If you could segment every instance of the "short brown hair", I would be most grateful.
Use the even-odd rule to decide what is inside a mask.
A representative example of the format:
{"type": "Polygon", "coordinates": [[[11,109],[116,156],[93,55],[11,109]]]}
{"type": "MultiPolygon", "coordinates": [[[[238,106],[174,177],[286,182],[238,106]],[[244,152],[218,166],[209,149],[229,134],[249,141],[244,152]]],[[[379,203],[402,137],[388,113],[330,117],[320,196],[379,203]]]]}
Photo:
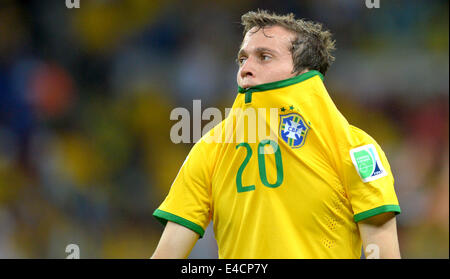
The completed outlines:
{"type": "Polygon", "coordinates": [[[335,49],[335,42],[332,38],[331,32],[323,28],[322,24],[300,19],[296,19],[293,13],[285,15],[271,14],[265,10],[249,11],[241,17],[241,23],[244,27],[243,35],[245,36],[248,31],[254,27],[263,28],[267,26],[280,26],[295,33],[296,37],[292,43],[291,50],[294,67],[293,71],[298,73],[305,69],[316,70],[325,75],[329,67],[335,59],[331,54],[335,49]]]}

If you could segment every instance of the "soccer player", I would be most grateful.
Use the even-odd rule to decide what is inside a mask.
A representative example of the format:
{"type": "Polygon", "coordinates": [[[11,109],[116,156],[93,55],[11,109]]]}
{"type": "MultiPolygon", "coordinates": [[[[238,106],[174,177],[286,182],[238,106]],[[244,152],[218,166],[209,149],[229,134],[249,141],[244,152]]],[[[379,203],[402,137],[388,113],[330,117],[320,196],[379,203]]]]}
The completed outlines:
{"type": "MultiPolygon", "coordinates": [[[[334,42],[329,31],[325,30],[321,24],[295,19],[294,14],[278,15],[259,10],[243,14],[244,37],[238,55],[239,69],[237,75],[238,93],[232,109],[263,109],[275,108],[278,112],[278,126],[268,125],[276,135],[275,139],[270,137],[249,141],[249,133],[233,142],[224,127],[234,122],[233,118],[242,116],[229,116],[194,145],[178,173],[164,202],[154,211],[154,216],[166,226],[152,258],[186,258],[198,239],[202,237],[207,226],[212,220],[218,247],[219,258],[361,258],[361,247],[373,257],[388,258],[400,258],[395,216],[400,210],[394,187],[394,179],[385,155],[376,141],[363,131],[349,124],[333,103],[323,83],[324,76],[333,61],[334,42]],[[228,139],[223,142],[207,140],[213,133],[228,139]]],[[[231,136],[235,137],[239,130],[233,131],[231,136]]]]}

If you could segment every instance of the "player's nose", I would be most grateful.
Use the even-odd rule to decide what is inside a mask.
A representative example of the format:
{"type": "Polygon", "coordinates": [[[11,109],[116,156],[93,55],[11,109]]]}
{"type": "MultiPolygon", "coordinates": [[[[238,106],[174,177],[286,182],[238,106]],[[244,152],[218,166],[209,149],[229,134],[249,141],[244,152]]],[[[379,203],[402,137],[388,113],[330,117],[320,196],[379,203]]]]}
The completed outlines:
{"type": "Polygon", "coordinates": [[[250,77],[254,77],[255,75],[254,66],[253,68],[252,61],[249,59],[251,58],[249,58],[245,60],[245,62],[241,65],[240,72],[241,78],[250,77]]]}

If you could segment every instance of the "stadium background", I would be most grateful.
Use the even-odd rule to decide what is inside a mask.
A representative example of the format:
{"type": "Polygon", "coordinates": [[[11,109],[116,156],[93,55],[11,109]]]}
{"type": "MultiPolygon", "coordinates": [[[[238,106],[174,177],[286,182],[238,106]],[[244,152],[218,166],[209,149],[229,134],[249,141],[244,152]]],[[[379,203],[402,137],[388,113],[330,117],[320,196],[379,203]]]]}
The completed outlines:
{"type": "MultiPolygon", "coordinates": [[[[172,143],[168,134],[175,121],[169,119],[170,111],[179,106],[192,111],[192,99],[201,99],[203,109],[213,106],[220,108],[230,107],[237,91],[235,58],[241,39],[240,14],[256,8],[267,8],[281,13],[293,12],[299,17],[322,22],[333,32],[337,41],[336,61],[325,78],[325,83],[337,105],[350,122],[371,134],[381,145],[389,158],[396,181],[395,187],[403,213],[397,217],[400,246],[403,258],[449,258],[449,99],[449,46],[448,1],[382,0],[380,9],[366,9],[365,0],[327,1],[256,1],[244,0],[201,1],[141,0],[119,1],[81,0],[81,9],[67,9],[63,1],[15,1],[1,0],[0,5],[0,258],[66,258],[65,247],[72,242],[80,246],[81,258],[149,258],[154,250],[163,228],[151,215],[164,198],[191,145],[172,143]]],[[[191,258],[215,258],[218,253],[210,228],[194,249],[191,258]]]]}

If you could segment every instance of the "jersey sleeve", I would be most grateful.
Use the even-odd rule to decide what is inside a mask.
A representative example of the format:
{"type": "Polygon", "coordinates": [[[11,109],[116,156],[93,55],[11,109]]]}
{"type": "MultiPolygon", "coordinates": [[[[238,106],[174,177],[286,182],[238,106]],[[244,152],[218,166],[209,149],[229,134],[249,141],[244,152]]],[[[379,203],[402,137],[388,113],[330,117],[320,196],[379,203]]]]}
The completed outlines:
{"type": "Polygon", "coordinates": [[[169,193],[159,208],[154,211],[153,216],[159,220],[164,225],[169,221],[174,222],[186,227],[199,234],[201,239],[210,221],[210,214],[211,178],[209,156],[208,152],[205,147],[206,143],[202,141],[198,141],[194,146],[189,153],[171,186],[169,193]]]}
{"type": "Polygon", "coordinates": [[[354,221],[357,222],[385,212],[393,212],[398,215],[401,211],[395,191],[394,186],[394,178],[388,161],[384,152],[374,139],[364,132],[356,127],[351,126],[350,130],[351,142],[344,158],[344,174],[348,193],[350,201],[354,214],[354,221]]]}

